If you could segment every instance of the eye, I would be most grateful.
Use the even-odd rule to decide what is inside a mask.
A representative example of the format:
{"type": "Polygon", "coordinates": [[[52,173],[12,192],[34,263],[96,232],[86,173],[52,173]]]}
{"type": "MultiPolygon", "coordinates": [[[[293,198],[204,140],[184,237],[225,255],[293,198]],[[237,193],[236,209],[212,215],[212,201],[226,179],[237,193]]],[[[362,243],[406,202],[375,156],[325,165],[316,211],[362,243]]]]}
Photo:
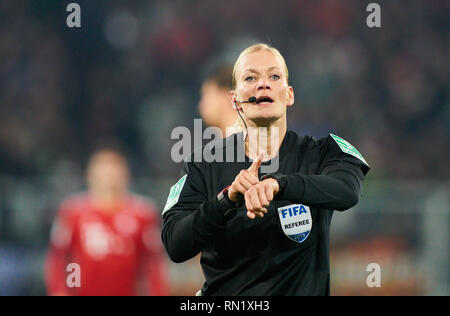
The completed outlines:
{"type": "Polygon", "coordinates": [[[252,76],[247,76],[244,80],[248,82],[253,81],[255,78],[252,76]]]}
{"type": "Polygon", "coordinates": [[[276,80],[280,79],[280,76],[276,74],[272,74],[274,75],[271,75],[271,79],[276,80]]]}

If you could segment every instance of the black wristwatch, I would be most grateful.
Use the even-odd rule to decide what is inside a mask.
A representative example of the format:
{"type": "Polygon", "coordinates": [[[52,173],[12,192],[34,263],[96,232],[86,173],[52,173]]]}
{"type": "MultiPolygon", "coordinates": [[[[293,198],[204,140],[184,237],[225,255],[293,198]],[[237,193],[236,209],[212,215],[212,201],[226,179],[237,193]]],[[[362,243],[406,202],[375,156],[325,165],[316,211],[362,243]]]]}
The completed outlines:
{"type": "Polygon", "coordinates": [[[280,194],[283,191],[287,184],[287,179],[286,175],[279,173],[270,173],[272,174],[267,174],[261,177],[260,180],[261,181],[265,180],[266,179],[270,179],[270,178],[274,179],[278,182],[279,188],[278,193],[276,194],[280,194]]]}
{"type": "Polygon", "coordinates": [[[230,186],[224,189],[217,195],[217,199],[221,208],[222,208],[224,212],[224,216],[227,220],[231,219],[235,215],[238,208],[240,208],[245,201],[242,195],[238,196],[238,202],[236,203],[230,200],[228,194],[230,186]]]}
{"type": "Polygon", "coordinates": [[[236,207],[236,203],[230,200],[228,195],[229,187],[227,187],[221,191],[217,196],[217,198],[222,209],[225,210],[231,209],[236,207]]]}

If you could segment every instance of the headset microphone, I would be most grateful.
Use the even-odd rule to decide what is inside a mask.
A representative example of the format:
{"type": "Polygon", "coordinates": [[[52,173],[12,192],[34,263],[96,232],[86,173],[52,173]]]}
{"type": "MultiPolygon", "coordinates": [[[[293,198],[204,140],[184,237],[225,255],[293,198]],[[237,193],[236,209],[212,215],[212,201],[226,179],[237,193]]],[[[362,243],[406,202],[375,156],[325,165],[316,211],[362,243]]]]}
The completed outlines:
{"type": "Polygon", "coordinates": [[[239,110],[243,109],[239,107],[235,104],[237,103],[241,103],[239,104],[246,103],[256,103],[256,99],[257,100],[255,96],[250,97],[247,101],[237,101],[236,99],[234,106],[235,109],[239,111],[239,110]]]}
{"type": "Polygon", "coordinates": [[[251,97],[246,101],[237,101],[235,102],[242,103],[255,103],[257,99],[255,98],[257,97],[253,96],[251,97]]]}

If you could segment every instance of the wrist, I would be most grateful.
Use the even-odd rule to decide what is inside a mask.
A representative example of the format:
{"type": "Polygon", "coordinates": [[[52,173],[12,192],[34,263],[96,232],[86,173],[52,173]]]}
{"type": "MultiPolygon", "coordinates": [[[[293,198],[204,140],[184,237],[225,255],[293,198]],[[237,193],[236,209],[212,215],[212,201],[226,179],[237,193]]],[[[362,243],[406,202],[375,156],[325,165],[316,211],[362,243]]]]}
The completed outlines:
{"type": "Polygon", "coordinates": [[[233,218],[236,213],[236,209],[240,207],[239,203],[240,203],[239,199],[236,203],[230,199],[229,188],[231,187],[227,187],[220,192],[219,193],[216,198],[219,204],[221,210],[226,221],[232,218],[233,218]]]}
{"type": "Polygon", "coordinates": [[[262,176],[260,180],[262,181],[270,179],[276,182],[276,183],[277,184],[273,183],[274,187],[274,193],[277,194],[281,193],[283,191],[287,184],[287,179],[286,175],[279,173],[274,173],[270,174],[267,174],[263,176],[262,176]]]}
{"type": "Polygon", "coordinates": [[[228,187],[223,190],[226,190],[226,196],[231,202],[236,203],[237,201],[237,199],[235,195],[231,194],[230,189],[230,187],[228,187]]]}
{"type": "Polygon", "coordinates": [[[231,187],[227,187],[217,194],[217,200],[218,200],[221,207],[224,211],[235,207],[236,203],[230,198],[229,189],[231,187]]]}
{"type": "Polygon", "coordinates": [[[230,190],[231,186],[225,188],[228,200],[233,203],[234,203],[234,207],[238,207],[242,206],[245,202],[244,196],[240,193],[239,192],[236,194],[232,194],[230,190]]]}
{"type": "Polygon", "coordinates": [[[267,181],[273,188],[273,193],[276,195],[279,191],[279,186],[278,181],[272,178],[269,178],[262,181],[267,181]]]}

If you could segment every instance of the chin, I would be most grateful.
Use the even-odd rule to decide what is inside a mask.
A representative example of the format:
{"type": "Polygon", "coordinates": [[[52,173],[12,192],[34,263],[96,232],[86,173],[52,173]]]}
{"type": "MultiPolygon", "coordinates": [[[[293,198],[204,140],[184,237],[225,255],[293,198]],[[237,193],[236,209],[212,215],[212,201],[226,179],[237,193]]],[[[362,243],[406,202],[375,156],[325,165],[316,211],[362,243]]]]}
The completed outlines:
{"type": "Polygon", "coordinates": [[[253,121],[258,127],[262,127],[269,126],[273,123],[277,121],[280,117],[276,116],[271,116],[267,115],[269,116],[259,116],[252,119],[250,120],[253,121]]]}
{"type": "Polygon", "coordinates": [[[275,113],[275,111],[259,111],[253,116],[248,118],[252,121],[258,126],[269,126],[273,123],[277,121],[281,118],[283,117],[284,113],[275,113]]]}

